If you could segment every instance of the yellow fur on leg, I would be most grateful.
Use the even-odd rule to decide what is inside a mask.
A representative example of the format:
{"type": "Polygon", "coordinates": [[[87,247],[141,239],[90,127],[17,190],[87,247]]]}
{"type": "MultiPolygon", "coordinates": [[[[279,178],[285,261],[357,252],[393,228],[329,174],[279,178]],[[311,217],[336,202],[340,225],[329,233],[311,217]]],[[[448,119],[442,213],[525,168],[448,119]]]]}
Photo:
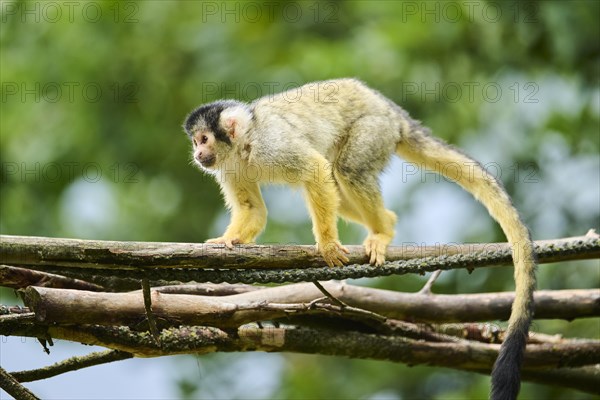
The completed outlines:
{"type": "Polygon", "coordinates": [[[397,218],[395,213],[385,209],[381,195],[376,187],[368,187],[365,185],[350,182],[342,176],[337,176],[337,180],[343,202],[340,208],[341,212],[351,219],[364,225],[369,230],[369,234],[363,243],[365,247],[365,252],[369,259],[370,264],[378,266],[383,265],[387,248],[394,236],[394,229],[397,218]]]}
{"type": "Polygon", "coordinates": [[[261,195],[259,185],[255,182],[251,182],[241,181],[234,184],[223,183],[222,188],[225,199],[231,210],[231,220],[229,225],[225,232],[221,237],[207,240],[206,243],[212,243],[225,244],[228,248],[232,248],[234,244],[253,242],[262,231],[266,223],[267,215],[267,210],[261,195]]]}
{"type": "Polygon", "coordinates": [[[349,261],[346,255],[350,252],[339,241],[337,227],[337,212],[339,204],[339,194],[336,185],[332,178],[332,172],[329,164],[321,155],[315,154],[311,160],[314,167],[307,172],[303,179],[306,197],[308,201],[309,210],[313,223],[313,230],[317,243],[317,248],[324,259],[328,266],[341,266],[349,261]]]}

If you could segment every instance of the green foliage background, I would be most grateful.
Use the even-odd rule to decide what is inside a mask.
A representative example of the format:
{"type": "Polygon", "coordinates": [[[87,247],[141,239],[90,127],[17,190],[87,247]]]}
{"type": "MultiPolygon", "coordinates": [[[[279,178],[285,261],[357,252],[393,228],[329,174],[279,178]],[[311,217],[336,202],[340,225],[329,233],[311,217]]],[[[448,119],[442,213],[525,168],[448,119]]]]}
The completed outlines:
{"type": "MultiPolygon", "coordinates": [[[[248,100],[316,80],[348,76],[357,77],[383,92],[433,129],[436,134],[500,169],[506,186],[537,239],[581,234],[600,225],[599,129],[600,5],[597,1],[503,2],[324,1],[272,2],[150,1],[116,2],[2,2],[1,49],[0,157],[1,161],[0,233],[11,234],[144,241],[201,241],[220,233],[227,219],[216,184],[190,165],[189,143],[179,127],[188,111],[199,104],[224,97],[248,100]]],[[[276,383],[253,394],[235,384],[248,369],[259,368],[265,355],[216,355],[201,358],[204,376],[182,369],[175,393],[186,398],[474,398],[487,396],[487,377],[426,367],[408,367],[389,363],[297,355],[268,355],[276,383]]],[[[503,241],[502,233],[481,207],[449,182],[405,175],[391,168],[383,183],[388,205],[400,215],[396,245],[404,242],[467,241],[503,241]],[[430,224],[413,216],[432,215],[440,216],[430,224]]],[[[312,243],[309,221],[296,195],[282,189],[267,189],[266,196],[271,218],[260,242],[312,243]]],[[[449,293],[510,290],[513,286],[510,267],[485,271],[445,273],[434,290],[449,293]]],[[[591,288],[599,286],[600,268],[597,261],[539,267],[540,289],[591,288]]],[[[575,322],[539,321],[535,329],[570,336],[600,337],[599,319],[575,322]]],[[[586,398],[581,394],[525,383],[522,398],[586,398]]],[[[419,289],[425,277],[394,277],[363,282],[367,284],[407,291],[419,289]]],[[[344,243],[361,243],[363,232],[358,227],[340,224],[344,243]]]]}

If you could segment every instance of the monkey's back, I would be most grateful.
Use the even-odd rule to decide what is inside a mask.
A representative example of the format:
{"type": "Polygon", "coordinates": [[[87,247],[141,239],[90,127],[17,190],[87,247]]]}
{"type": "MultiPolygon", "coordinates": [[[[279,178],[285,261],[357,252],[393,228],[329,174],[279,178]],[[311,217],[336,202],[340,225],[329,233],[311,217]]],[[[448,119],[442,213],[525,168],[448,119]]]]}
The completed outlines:
{"type": "MultiPolygon", "coordinates": [[[[288,149],[292,146],[297,146],[296,151],[300,152],[314,150],[325,156],[329,161],[334,162],[351,134],[358,134],[352,130],[360,123],[364,128],[360,134],[365,136],[362,141],[379,148],[385,143],[391,154],[400,138],[402,118],[398,111],[399,107],[379,93],[356,79],[345,78],[311,83],[280,93],[263,97],[251,104],[258,126],[269,127],[255,133],[262,136],[270,146],[273,153],[277,153],[277,148],[284,148],[288,149]],[[377,129],[376,134],[368,129],[377,129]],[[306,149],[307,140],[311,149],[306,149]],[[372,144],[368,137],[374,138],[372,144]]],[[[374,150],[366,148],[366,152],[374,150]]]]}

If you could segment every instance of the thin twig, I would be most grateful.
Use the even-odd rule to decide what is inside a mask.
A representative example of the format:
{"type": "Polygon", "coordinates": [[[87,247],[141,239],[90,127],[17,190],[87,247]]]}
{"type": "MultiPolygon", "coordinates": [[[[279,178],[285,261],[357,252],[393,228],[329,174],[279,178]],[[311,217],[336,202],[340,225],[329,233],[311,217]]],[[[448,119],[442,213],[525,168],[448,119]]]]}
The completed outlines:
{"type": "Polygon", "coordinates": [[[8,306],[0,304],[0,316],[6,315],[17,314],[24,314],[29,313],[31,312],[28,307],[23,307],[19,305],[13,306],[8,306]]]}
{"type": "Polygon", "coordinates": [[[17,322],[26,322],[35,321],[35,313],[33,312],[27,312],[23,313],[13,314],[8,314],[0,315],[0,325],[5,324],[11,324],[17,322]]]}
{"type": "Polygon", "coordinates": [[[311,304],[313,303],[289,304],[263,303],[258,305],[254,304],[242,305],[237,308],[240,310],[256,310],[257,308],[267,311],[281,311],[287,313],[294,313],[297,315],[311,315],[320,314],[328,316],[334,316],[341,317],[349,321],[359,322],[369,326],[380,332],[390,333],[395,327],[385,325],[388,320],[386,317],[370,311],[346,305],[330,304],[311,304]]]}
{"type": "Polygon", "coordinates": [[[161,344],[160,339],[160,333],[157,327],[156,320],[152,308],[152,304],[150,286],[148,279],[144,278],[142,281],[142,290],[144,302],[144,306],[146,318],[148,323],[149,329],[159,348],[161,344]]]}
{"type": "Polygon", "coordinates": [[[231,284],[225,283],[221,284],[205,283],[200,284],[182,284],[162,286],[156,286],[152,285],[152,290],[156,292],[167,294],[184,294],[208,296],[225,296],[259,290],[265,288],[264,286],[259,286],[243,284],[231,284]]]}
{"type": "Polygon", "coordinates": [[[313,308],[316,304],[320,303],[328,299],[327,295],[322,297],[319,297],[309,302],[308,305],[309,308],[313,308]]]}
{"type": "Polygon", "coordinates": [[[38,286],[58,288],[65,288],[95,291],[102,291],[105,289],[102,286],[85,281],[71,278],[55,274],[24,268],[16,267],[5,265],[0,265],[0,285],[16,289],[24,288],[28,286],[38,286]]]}
{"type": "Polygon", "coordinates": [[[440,270],[435,270],[431,275],[426,283],[423,287],[417,294],[430,295],[432,294],[431,288],[434,283],[440,275],[442,271],[440,270]]]}
{"type": "MultiPolygon", "coordinates": [[[[470,323],[458,324],[448,324],[430,325],[437,333],[458,338],[485,343],[501,343],[504,339],[506,332],[496,325],[489,323],[470,323]]],[[[540,344],[562,343],[565,339],[560,335],[550,335],[537,332],[530,332],[527,343],[540,344]]]]}
{"type": "Polygon", "coordinates": [[[336,304],[341,307],[348,307],[348,305],[343,302],[335,297],[330,293],[317,281],[313,281],[313,284],[329,299],[335,304],[336,304]]]}
{"type": "Polygon", "coordinates": [[[15,372],[10,374],[19,382],[28,382],[45,379],[65,373],[97,365],[133,358],[133,354],[116,350],[107,350],[100,352],[94,352],[84,356],[80,356],[72,357],[49,366],[37,369],[15,372]]]}

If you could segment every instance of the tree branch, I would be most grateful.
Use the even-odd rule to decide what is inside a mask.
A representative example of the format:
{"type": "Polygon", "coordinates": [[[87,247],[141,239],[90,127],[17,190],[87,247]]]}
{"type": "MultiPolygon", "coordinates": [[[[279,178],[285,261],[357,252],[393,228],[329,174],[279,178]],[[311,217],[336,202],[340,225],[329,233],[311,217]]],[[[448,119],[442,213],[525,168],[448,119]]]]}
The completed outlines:
{"type": "MultiPolygon", "coordinates": [[[[153,357],[178,354],[249,351],[290,352],[394,361],[414,365],[423,364],[465,370],[490,371],[500,346],[457,339],[450,342],[430,342],[389,335],[375,334],[353,331],[338,331],[324,328],[274,327],[259,328],[253,323],[228,332],[214,327],[185,326],[165,329],[161,333],[161,347],[157,345],[148,332],[137,332],[125,327],[79,326],[49,326],[48,333],[54,338],[75,341],[86,344],[98,345],[131,353],[138,357],[153,357]]],[[[552,368],[578,367],[600,363],[600,341],[588,340],[563,340],[559,343],[545,344],[531,344],[527,346],[523,368],[528,371],[552,368]]],[[[21,336],[30,336],[24,330],[21,336]]]]}
{"type": "MultiPolygon", "coordinates": [[[[221,245],[182,243],[126,242],[87,240],[0,235],[0,263],[13,265],[44,266],[103,268],[134,269],[138,267],[173,268],[215,268],[292,269],[311,266],[325,266],[324,262],[313,246],[285,246],[255,245],[249,244],[236,246],[230,250],[221,245]]],[[[401,246],[390,246],[386,257],[388,261],[394,261],[430,257],[461,255],[476,253],[497,253],[498,261],[510,263],[510,246],[506,243],[470,244],[448,244],[432,246],[419,246],[414,243],[408,243],[401,246]]],[[[584,236],[553,240],[535,241],[540,262],[551,262],[568,260],[596,258],[600,256],[600,237],[593,231],[584,236]]],[[[347,246],[350,251],[348,255],[351,264],[369,264],[362,246],[347,246]]]]}
{"type": "Polygon", "coordinates": [[[39,400],[39,398],[21,384],[5,370],[0,366],[0,387],[4,390],[10,395],[19,400],[39,400]]]}
{"type": "MultiPolygon", "coordinates": [[[[495,320],[508,318],[514,297],[514,293],[499,293],[456,295],[427,295],[403,293],[386,290],[361,287],[333,282],[321,282],[330,294],[344,304],[383,315],[388,318],[425,322],[462,322],[495,320]]],[[[306,283],[267,288],[240,294],[219,297],[172,294],[153,292],[152,302],[153,312],[158,318],[181,324],[235,327],[248,322],[281,318],[286,316],[285,312],[265,309],[264,304],[307,304],[323,297],[321,291],[311,283],[306,283]]],[[[34,311],[38,322],[67,324],[133,325],[143,321],[146,315],[142,296],[138,292],[126,293],[100,293],[60,289],[29,287],[24,292],[25,303],[34,311]]],[[[591,290],[538,291],[534,294],[536,318],[554,318],[570,319],[600,315],[600,291],[591,290]]]]}
{"type": "MultiPolygon", "coordinates": [[[[352,265],[342,268],[308,267],[322,265],[322,260],[316,255],[295,257],[299,250],[305,255],[314,250],[312,246],[243,246],[231,251],[214,252],[216,245],[93,241],[10,236],[2,235],[0,239],[0,262],[8,262],[88,281],[101,281],[103,286],[122,286],[122,281],[131,290],[131,279],[139,280],[146,278],[152,281],[199,282],[209,282],[278,283],[383,276],[394,274],[416,273],[463,268],[469,269],[513,263],[508,244],[445,245],[428,247],[402,246],[390,249],[390,261],[381,267],[374,268],[368,265],[352,265]],[[439,254],[436,256],[403,260],[405,258],[425,254],[439,254]],[[239,269],[252,267],[260,269],[239,269]]],[[[600,238],[595,232],[589,232],[587,236],[536,242],[538,259],[542,262],[600,257],[600,238]]],[[[362,262],[365,255],[360,246],[354,246],[351,261],[362,262]]]]}

